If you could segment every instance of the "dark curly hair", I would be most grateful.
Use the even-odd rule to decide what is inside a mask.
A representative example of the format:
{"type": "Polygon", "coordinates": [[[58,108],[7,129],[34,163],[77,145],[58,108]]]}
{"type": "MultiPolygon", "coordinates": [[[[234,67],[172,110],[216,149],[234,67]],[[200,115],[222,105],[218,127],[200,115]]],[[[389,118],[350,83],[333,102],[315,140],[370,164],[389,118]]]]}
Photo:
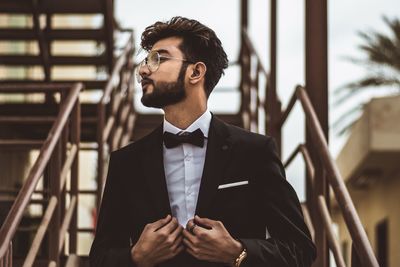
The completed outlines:
{"type": "Polygon", "coordinates": [[[222,46],[221,42],[213,30],[195,20],[177,16],[166,22],[157,22],[152,25],[148,26],[142,34],[141,39],[141,45],[145,50],[150,51],[155,43],[163,39],[170,37],[181,37],[183,40],[179,48],[185,56],[187,60],[195,62],[202,62],[206,65],[207,69],[205,76],[205,89],[207,97],[208,97],[218,82],[228,65],[228,61],[227,56],[222,46]]]}

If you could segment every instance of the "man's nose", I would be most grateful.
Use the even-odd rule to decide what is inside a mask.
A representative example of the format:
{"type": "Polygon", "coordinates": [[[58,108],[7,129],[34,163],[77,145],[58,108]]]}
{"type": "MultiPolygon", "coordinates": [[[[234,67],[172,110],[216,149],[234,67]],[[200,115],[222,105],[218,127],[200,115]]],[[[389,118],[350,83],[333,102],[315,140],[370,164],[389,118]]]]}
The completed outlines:
{"type": "Polygon", "coordinates": [[[150,75],[151,73],[147,65],[145,64],[140,64],[139,67],[139,75],[142,77],[146,77],[150,75]]]}

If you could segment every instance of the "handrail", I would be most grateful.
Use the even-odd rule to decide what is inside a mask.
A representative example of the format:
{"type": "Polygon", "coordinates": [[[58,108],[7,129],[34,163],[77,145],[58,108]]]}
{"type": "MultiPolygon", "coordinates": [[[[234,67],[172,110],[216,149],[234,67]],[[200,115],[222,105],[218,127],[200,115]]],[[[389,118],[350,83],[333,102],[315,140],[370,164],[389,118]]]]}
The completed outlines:
{"type": "Polygon", "coordinates": [[[248,30],[242,29],[242,33],[244,38],[245,43],[252,54],[256,57],[258,62],[260,62],[260,71],[262,71],[264,75],[268,76],[268,72],[266,70],[266,69],[262,63],[261,58],[257,52],[251,40],[247,31],[248,30]]]}
{"type": "MultiPolygon", "coordinates": [[[[18,194],[16,199],[11,208],[0,230],[0,262],[8,252],[10,244],[24,213],[24,212],[30,201],[37,185],[47,166],[51,159],[53,153],[58,151],[58,147],[62,138],[63,132],[68,122],[69,117],[73,116],[73,127],[75,132],[71,132],[73,140],[79,146],[79,113],[79,94],[83,87],[83,83],[75,83],[68,91],[64,100],[62,98],[59,114],[40,150],[39,155],[36,160],[29,173],[27,178],[18,194]]],[[[57,86],[63,95],[63,89],[68,89],[68,86],[50,85],[43,85],[41,92],[55,91],[57,86]]],[[[36,85],[32,90],[28,90],[27,85],[23,86],[19,85],[20,89],[15,88],[13,92],[24,91],[34,91],[39,92],[40,86],[36,85]]],[[[13,87],[12,85],[0,85],[0,91],[11,93],[9,89],[13,87]]]]}
{"type": "MultiPolygon", "coordinates": [[[[282,112],[279,99],[275,88],[269,88],[269,77],[253,44],[246,30],[242,28],[242,45],[240,57],[242,65],[242,78],[241,82],[242,98],[242,105],[241,110],[242,114],[250,117],[250,121],[254,121],[251,106],[255,106],[264,105],[266,120],[265,124],[272,127],[270,130],[272,135],[276,138],[279,145],[282,126],[285,123],[297,100],[300,100],[304,112],[306,117],[306,126],[309,130],[315,141],[316,152],[322,160],[323,166],[327,172],[328,182],[332,187],[336,198],[341,209],[355,247],[361,258],[363,266],[378,266],[378,264],[349,194],[337,167],[330,155],[329,149],[320,124],[305,89],[301,86],[297,86],[295,92],[291,98],[286,109],[282,112]],[[260,73],[267,76],[265,88],[268,101],[260,102],[258,87],[258,77],[260,73]],[[256,77],[252,78],[251,61],[255,58],[257,64],[256,77]],[[249,94],[253,87],[257,88],[255,97],[249,94]]],[[[341,255],[337,241],[334,237],[330,222],[331,220],[325,199],[322,195],[323,200],[317,195],[315,199],[310,200],[314,203],[313,207],[323,220],[324,225],[316,225],[319,227],[323,227],[327,229],[328,244],[334,255],[338,266],[344,266],[343,258],[341,255]]],[[[307,182],[310,187],[310,192],[315,195],[314,182],[319,177],[314,177],[316,173],[310,156],[305,145],[299,145],[289,158],[285,165],[286,168],[297,154],[301,153],[306,164],[307,176],[307,182]]],[[[253,130],[254,126],[245,124],[248,130],[253,130]]],[[[255,130],[259,130],[259,125],[255,130]]]]}
{"type": "Polygon", "coordinates": [[[313,136],[315,142],[315,146],[327,173],[328,181],[331,186],[340,207],[348,229],[353,241],[355,247],[360,256],[360,259],[364,266],[379,266],[372,249],[367,236],[359,218],[349,193],[345,185],[342,177],[330,154],[329,149],[320,124],[310,101],[304,87],[298,85],[280,121],[279,126],[280,128],[285,122],[296,101],[299,100],[304,111],[307,121],[307,126],[313,136]]]}
{"type": "MultiPolygon", "coordinates": [[[[331,249],[336,263],[338,267],[345,267],[344,259],[340,249],[340,246],[331,226],[332,221],[327,207],[326,202],[323,196],[317,196],[317,206],[324,224],[325,228],[327,229],[329,245],[331,249]]],[[[315,189],[314,183],[315,179],[315,169],[310,156],[306,147],[304,144],[300,144],[288,158],[284,164],[285,169],[292,163],[296,156],[300,153],[306,165],[307,177],[310,187],[310,189],[313,193],[315,189]]],[[[304,213],[306,222],[310,219],[304,213]]]]}
{"type": "Polygon", "coordinates": [[[259,115],[260,112],[266,114],[265,110],[267,110],[266,101],[260,97],[259,90],[260,90],[259,81],[259,77],[260,73],[265,76],[266,82],[265,89],[266,91],[269,83],[269,77],[259,55],[257,53],[247,33],[246,29],[242,29],[242,38],[244,42],[244,45],[241,50],[240,59],[242,69],[241,92],[241,112],[243,117],[244,127],[250,130],[264,133],[262,128],[260,130],[259,115]],[[252,60],[254,59],[256,64],[255,77],[252,74],[252,60]]]}
{"type": "Polygon", "coordinates": [[[97,175],[97,206],[99,209],[102,192],[102,189],[106,176],[105,168],[106,162],[104,145],[109,144],[109,151],[112,151],[126,144],[130,138],[135,119],[135,111],[132,104],[134,99],[133,71],[134,65],[132,57],[134,53],[134,45],[133,32],[130,32],[129,38],[122,52],[116,61],[110,76],[106,84],[101,98],[98,105],[97,144],[98,144],[97,175]],[[107,114],[107,108],[109,112],[107,114]]]}
{"type": "Polygon", "coordinates": [[[99,102],[103,105],[107,104],[110,100],[110,96],[113,89],[115,85],[114,84],[124,65],[127,61],[129,53],[130,53],[133,47],[133,33],[130,33],[130,36],[124,49],[120,56],[118,58],[107,82],[102,96],[99,102]]]}

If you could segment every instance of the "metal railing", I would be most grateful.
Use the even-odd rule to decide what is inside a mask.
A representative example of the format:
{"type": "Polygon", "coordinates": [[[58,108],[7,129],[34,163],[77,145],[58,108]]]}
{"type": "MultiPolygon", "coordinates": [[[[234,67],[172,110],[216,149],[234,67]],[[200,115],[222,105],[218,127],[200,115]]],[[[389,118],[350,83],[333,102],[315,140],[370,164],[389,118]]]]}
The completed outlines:
{"type": "MultiPolygon", "coordinates": [[[[48,231],[48,261],[59,266],[60,256],[66,243],[65,240],[67,232],[69,233],[69,253],[75,253],[77,248],[77,209],[79,154],[80,132],[80,109],[79,94],[84,87],[80,82],[72,85],[48,84],[36,85],[0,85],[0,93],[60,93],[60,105],[58,115],[49,132],[46,139],[40,149],[39,154],[17,196],[0,230],[0,267],[12,267],[12,241],[23,217],[25,211],[31,202],[33,194],[40,180],[46,181],[48,188],[44,188],[43,195],[46,206],[43,216],[23,265],[25,267],[33,265],[46,234],[48,231]],[[69,205],[66,209],[67,188],[66,184],[70,173],[69,205]]],[[[10,146],[10,143],[2,140],[0,146],[10,146]]],[[[19,140],[14,140],[11,145],[18,145],[19,140]]]]}
{"type": "Polygon", "coordinates": [[[133,61],[134,45],[133,33],[131,31],[129,39],[124,48],[123,51],[116,61],[115,65],[109,78],[97,107],[98,111],[97,138],[98,149],[97,202],[98,207],[100,207],[101,196],[106,177],[105,167],[107,162],[106,153],[106,144],[109,152],[127,144],[130,140],[136,117],[136,115],[133,104],[134,98],[134,77],[133,72],[135,65],[133,61]]]}
{"type": "MultiPolygon", "coordinates": [[[[314,152],[318,155],[322,162],[322,166],[327,173],[327,180],[328,184],[332,190],[339,206],[352,239],[355,248],[363,266],[370,267],[379,267],[364,229],[358,216],[351,198],[336,164],[330,154],[328,146],[320,124],[310,101],[304,87],[298,85],[285,111],[281,112],[281,105],[276,92],[275,88],[269,88],[268,83],[268,75],[246,31],[243,29],[242,34],[243,45],[241,49],[242,75],[241,90],[242,88],[242,106],[241,110],[248,118],[247,129],[258,132],[260,128],[260,124],[264,122],[259,120],[258,112],[265,112],[265,127],[270,127],[266,130],[273,136],[278,138],[277,143],[280,144],[280,136],[281,130],[293,107],[297,100],[299,100],[306,118],[306,127],[311,133],[314,143],[314,152]],[[267,76],[264,95],[268,101],[261,99],[259,91],[259,75],[263,75],[267,76]],[[252,60],[256,61],[256,71],[252,71],[252,60]]],[[[317,209],[312,211],[322,219],[322,224],[314,222],[315,218],[312,216],[306,221],[312,230],[322,226],[326,231],[329,248],[333,253],[337,266],[345,266],[345,262],[341,253],[339,244],[332,227],[332,222],[325,196],[318,194],[314,187],[316,182],[320,177],[316,177],[315,173],[314,162],[312,161],[308,150],[309,144],[300,144],[285,163],[285,168],[289,165],[299,152],[301,153],[305,162],[307,174],[307,189],[310,193],[310,199],[307,194],[307,203],[309,209],[317,209]]]]}
{"type": "MultiPolygon", "coordinates": [[[[240,58],[239,60],[241,64],[241,82],[240,86],[241,92],[241,113],[243,117],[244,125],[249,130],[265,134],[267,132],[274,136],[278,136],[278,134],[272,133],[277,129],[267,128],[264,126],[275,125],[278,121],[281,108],[281,103],[275,91],[270,89],[269,76],[268,72],[262,63],[259,55],[250,39],[246,30],[242,29],[242,38],[243,44],[241,48],[240,58]],[[261,85],[261,75],[264,79],[265,83],[261,85]],[[261,114],[265,117],[260,116],[261,114]]],[[[279,145],[281,140],[276,140],[279,145]]]]}

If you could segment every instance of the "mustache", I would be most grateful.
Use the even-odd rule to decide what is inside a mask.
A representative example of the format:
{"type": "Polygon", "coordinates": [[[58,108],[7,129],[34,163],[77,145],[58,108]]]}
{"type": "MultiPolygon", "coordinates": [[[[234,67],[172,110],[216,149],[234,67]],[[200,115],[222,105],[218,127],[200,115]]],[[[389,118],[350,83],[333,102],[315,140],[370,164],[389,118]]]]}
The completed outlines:
{"type": "Polygon", "coordinates": [[[154,86],[154,84],[153,80],[152,80],[148,78],[143,78],[141,82],[142,85],[147,84],[153,84],[154,86]]]}

